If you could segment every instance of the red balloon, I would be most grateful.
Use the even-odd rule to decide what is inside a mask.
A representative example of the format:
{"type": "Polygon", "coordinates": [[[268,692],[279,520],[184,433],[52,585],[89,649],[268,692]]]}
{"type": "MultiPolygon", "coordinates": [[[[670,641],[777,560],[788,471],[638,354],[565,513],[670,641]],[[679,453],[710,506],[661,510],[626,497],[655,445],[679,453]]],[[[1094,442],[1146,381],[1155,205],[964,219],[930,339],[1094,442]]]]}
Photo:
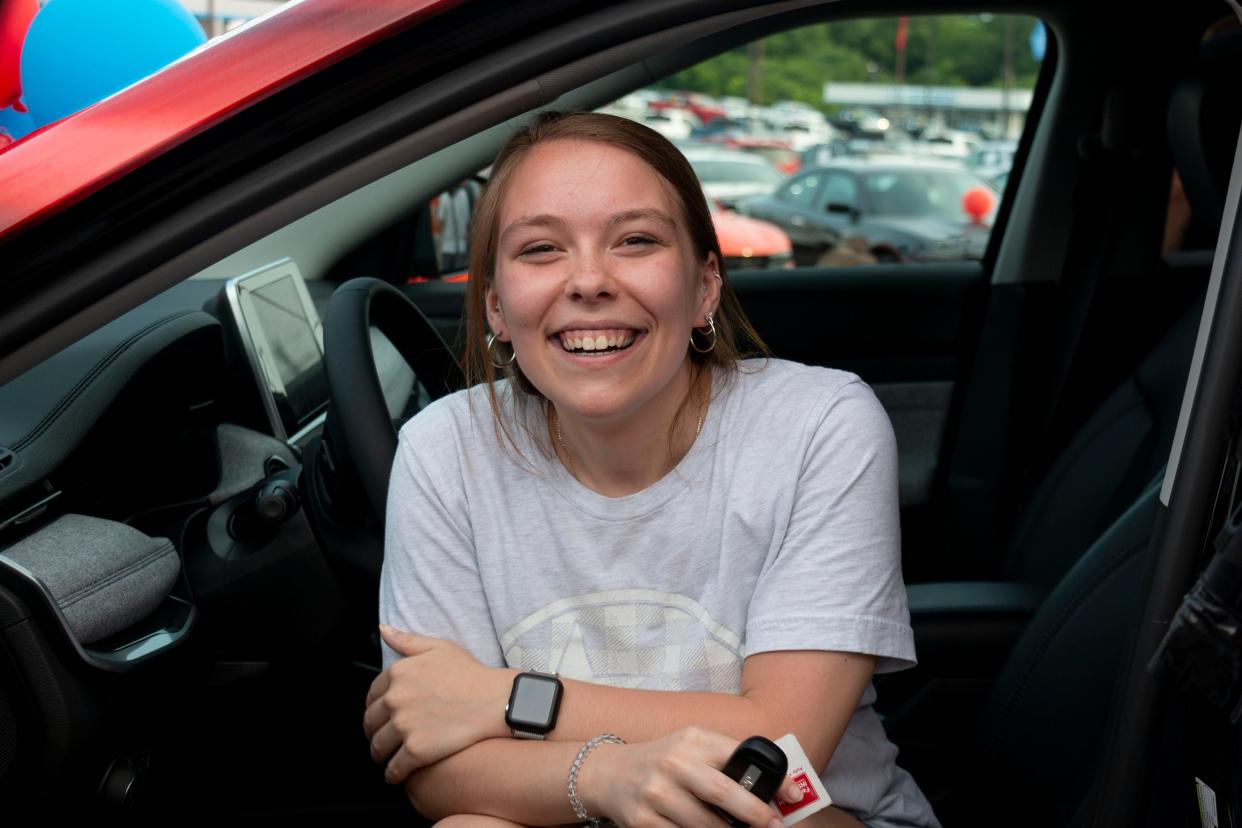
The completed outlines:
{"type": "Polygon", "coordinates": [[[22,46],[31,23],[39,9],[38,0],[4,0],[0,5],[0,109],[11,106],[19,112],[25,112],[26,108],[20,101],[21,92],[20,61],[22,46]]]}
{"type": "Polygon", "coordinates": [[[976,222],[981,222],[985,216],[991,212],[995,202],[992,194],[985,186],[978,186],[969,190],[963,195],[962,202],[963,209],[976,222]]]}

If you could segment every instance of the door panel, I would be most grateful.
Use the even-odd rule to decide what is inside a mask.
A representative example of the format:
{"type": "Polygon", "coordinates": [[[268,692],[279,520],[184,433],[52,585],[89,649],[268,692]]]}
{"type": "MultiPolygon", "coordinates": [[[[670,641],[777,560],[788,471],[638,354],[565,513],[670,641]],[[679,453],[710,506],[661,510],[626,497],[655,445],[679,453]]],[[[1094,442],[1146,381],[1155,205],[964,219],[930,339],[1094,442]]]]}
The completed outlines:
{"type": "Polygon", "coordinates": [[[740,273],[730,278],[752,322],[776,357],[852,371],[872,386],[891,419],[898,443],[905,579],[910,583],[931,577],[936,482],[947,434],[952,434],[952,402],[975,344],[987,285],[981,265],[975,261],[948,264],[867,266],[850,268],[805,268],[782,272],[740,273]]]}

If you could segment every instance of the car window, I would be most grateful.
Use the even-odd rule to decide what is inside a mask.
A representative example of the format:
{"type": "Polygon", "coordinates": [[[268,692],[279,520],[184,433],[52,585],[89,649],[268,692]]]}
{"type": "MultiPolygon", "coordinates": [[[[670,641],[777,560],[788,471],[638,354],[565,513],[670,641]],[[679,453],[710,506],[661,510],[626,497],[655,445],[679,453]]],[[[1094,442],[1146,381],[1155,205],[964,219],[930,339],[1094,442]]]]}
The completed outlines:
{"type": "MultiPolygon", "coordinates": [[[[828,231],[816,237],[797,221],[822,222],[826,231],[840,218],[828,214],[828,203],[848,205],[856,214],[849,241],[853,252],[885,253],[874,258],[889,264],[899,249],[902,263],[982,258],[1018,142],[1043,56],[1026,44],[1040,23],[1036,18],[975,14],[965,15],[837,21],[791,30],[721,54],[626,95],[596,110],[637,120],[665,135],[686,154],[709,195],[725,212],[741,214],[766,226],[778,247],[792,248],[794,235],[818,249],[802,251],[801,262],[870,263],[870,256],[827,257],[836,236],[828,231]],[[744,155],[751,163],[716,156],[729,153],[744,155]],[[893,62],[896,47],[904,49],[901,61],[893,62]],[[795,217],[791,205],[812,215],[795,217]],[[936,218],[914,225],[907,218],[936,218]]],[[[419,261],[438,263],[442,278],[462,278],[468,254],[457,241],[439,201],[429,224],[436,251],[419,261]]],[[[437,278],[420,270],[414,279],[437,278]]]]}
{"type": "Polygon", "coordinates": [[[823,179],[821,175],[814,173],[798,177],[780,189],[777,195],[778,199],[795,205],[810,208],[816,205],[820,185],[823,179]]]}
{"type": "Polygon", "coordinates": [[[986,182],[969,173],[949,170],[885,170],[864,174],[863,186],[867,199],[869,212],[877,216],[932,217],[955,219],[961,214],[963,201],[971,191],[982,191],[988,193],[989,213],[994,202],[986,182]]]}
{"type": "Polygon", "coordinates": [[[852,175],[838,173],[825,176],[821,197],[822,205],[840,204],[855,208],[858,203],[858,185],[852,175]]]}
{"type": "MultiPolygon", "coordinates": [[[[647,93],[705,122],[689,140],[751,152],[792,178],[771,193],[750,195],[725,207],[770,224],[806,245],[814,240],[802,221],[840,222],[825,210],[829,203],[849,204],[859,211],[850,244],[872,251],[906,251],[899,262],[982,258],[1002,192],[995,182],[1008,180],[1015,145],[1024,129],[1046,42],[1036,17],[971,14],[861,19],[812,25],[778,34],[716,56],[652,84],[647,93]],[[822,216],[805,218],[787,211],[792,204],[822,216]],[[866,177],[883,164],[892,171],[873,179],[866,177]],[[935,217],[935,223],[910,224],[911,217],[935,217]],[[729,118],[731,125],[712,127],[715,118],[729,118]]],[[[823,261],[835,237],[826,231],[817,251],[804,251],[804,261],[823,261]]],[[[848,257],[850,262],[865,262],[867,257],[848,257]]]]}

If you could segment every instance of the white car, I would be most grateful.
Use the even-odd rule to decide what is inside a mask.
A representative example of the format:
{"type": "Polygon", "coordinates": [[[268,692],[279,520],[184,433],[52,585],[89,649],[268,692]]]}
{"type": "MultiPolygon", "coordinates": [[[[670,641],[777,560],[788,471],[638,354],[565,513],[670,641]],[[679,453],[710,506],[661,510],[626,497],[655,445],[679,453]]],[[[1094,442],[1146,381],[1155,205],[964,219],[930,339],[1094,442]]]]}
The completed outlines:
{"type": "Polygon", "coordinates": [[[708,149],[692,149],[684,152],[709,197],[727,208],[733,208],[741,199],[771,194],[786,178],[769,163],[757,155],[740,151],[708,149]]]}
{"type": "Polygon", "coordinates": [[[947,159],[953,159],[964,161],[980,148],[981,143],[975,134],[958,130],[939,130],[937,131],[924,133],[914,145],[919,153],[947,159]]]}
{"type": "Polygon", "coordinates": [[[802,151],[817,145],[829,143],[839,136],[839,132],[835,129],[822,117],[818,120],[810,118],[803,120],[792,120],[779,129],[787,138],[795,150],[802,151]]]}
{"type": "Polygon", "coordinates": [[[671,140],[683,140],[688,139],[695,128],[701,126],[699,119],[689,112],[684,110],[669,108],[659,111],[649,111],[636,120],[650,127],[671,140]]]}
{"type": "Polygon", "coordinates": [[[1011,170],[1017,147],[1016,142],[1010,141],[987,142],[965,159],[966,166],[984,178],[994,180],[1011,170]]]}

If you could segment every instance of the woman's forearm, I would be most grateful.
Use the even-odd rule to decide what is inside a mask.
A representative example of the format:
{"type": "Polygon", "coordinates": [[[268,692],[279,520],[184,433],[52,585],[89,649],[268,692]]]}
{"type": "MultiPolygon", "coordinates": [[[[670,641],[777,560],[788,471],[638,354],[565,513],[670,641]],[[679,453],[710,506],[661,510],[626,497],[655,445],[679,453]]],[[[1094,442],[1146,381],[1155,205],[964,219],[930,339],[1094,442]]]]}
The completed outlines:
{"type": "MultiPolygon", "coordinates": [[[[413,774],[406,787],[417,810],[431,820],[458,813],[477,813],[501,817],[528,825],[556,825],[578,821],[569,805],[565,784],[568,770],[579,749],[590,737],[612,731],[629,742],[647,741],[667,735],[686,726],[697,725],[740,739],[759,734],[775,738],[784,735],[758,704],[744,697],[717,693],[629,690],[566,680],[566,701],[574,694],[574,704],[566,703],[548,742],[502,738],[488,739],[413,774]]],[[[580,778],[580,796],[589,801],[593,785],[592,771],[599,767],[588,758],[580,778]]],[[[611,749],[605,744],[596,751],[611,749]]]]}
{"type": "MultiPolygon", "coordinates": [[[[767,669],[766,680],[743,684],[741,694],[634,689],[563,679],[564,691],[555,727],[547,736],[548,740],[581,743],[603,732],[611,732],[632,743],[660,738],[686,726],[700,726],[740,740],[757,734],[774,739],[793,732],[816,767],[825,767],[871,676],[872,658],[850,654],[814,653],[810,659],[795,660],[794,654],[774,653],[752,657],[752,671],[767,669]]],[[[486,726],[486,738],[502,738],[510,735],[503,717],[503,704],[513,671],[495,671],[495,713],[486,726]]]]}
{"type": "MultiPolygon", "coordinates": [[[[547,740],[534,742],[509,738],[500,703],[486,739],[418,773],[410,794],[428,818],[457,813],[484,813],[531,825],[552,825],[574,820],[565,791],[565,777],[576,752],[590,738],[609,731],[632,743],[653,741],[693,725],[740,740],[756,734],[775,739],[794,732],[813,766],[821,771],[827,764],[872,674],[873,658],[839,653],[810,653],[764,653],[748,658],[742,684],[743,694],[628,689],[567,680],[557,721],[547,740]]],[[[584,766],[582,795],[589,811],[593,770],[600,767],[593,756],[584,766]]]]}
{"type": "Polygon", "coordinates": [[[762,735],[774,739],[790,731],[760,704],[745,696],[722,693],[628,689],[568,680],[565,684],[564,698],[555,728],[547,738],[559,741],[582,742],[604,731],[612,732],[629,742],[647,741],[665,736],[681,728],[693,725],[704,727],[741,740],[753,735],[762,735]]]}
{"type": "Polygon", "coordinates": [[[406,790],[415,808],[427,819],[438,820],[453,814],[470,813],[495,816],[534,826],[550,826],[578,822],[569,802],[566,787],[568,769],[581,746],[570,742],[534,741],[502,738],[486,740],[414,773],[406,782],[406,790]]]}

